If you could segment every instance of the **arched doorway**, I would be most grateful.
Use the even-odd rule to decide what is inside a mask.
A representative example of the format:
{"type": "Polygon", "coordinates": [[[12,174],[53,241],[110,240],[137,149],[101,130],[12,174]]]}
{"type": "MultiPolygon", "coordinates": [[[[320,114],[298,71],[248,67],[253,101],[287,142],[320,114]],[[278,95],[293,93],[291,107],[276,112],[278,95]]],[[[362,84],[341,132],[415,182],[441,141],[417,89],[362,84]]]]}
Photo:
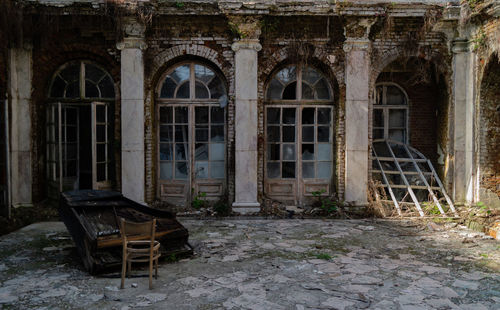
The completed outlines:
{"type": "Polygon", "coordinates": [[[275,71],[267,87],[265,106],[265,128],[266,140],[264,174],[265,193],[268,197],[285,202],[303,204],[317,192],[327,195],[331,195],[333,190],[333,178],[335,170],[334,127],[336,117],[333,92],[327,78],[318,70],[310,66],[300,65],[289,65],[275,71]]]}
{"type": "Polygon", "coordinates": [[[115,172],[113,151],[114,133],[114,108],[115,94],[114,83],[110,75],[98,65],[88,61],[75,61],[63,65],[56,73],[52,79],[49,92],[46,120],[46,168],[49,191],[49,196],[57,197],[58,192],[75,189],[111,189],[115,180],[115,172]]]}
{"type": "Polygon", "coordinates": [[[209,65],[195,61],[187,61],[179,63],[167,70],[157,89],[157,173],[158,195],[160,199],[179,205],[189,204],[194,196],[202,195],[207,200],[219,200],[225,195],[227,182],[226,153],[227,148],[226,117],[227,95],[226,88],[221,74],[209,65]]]}

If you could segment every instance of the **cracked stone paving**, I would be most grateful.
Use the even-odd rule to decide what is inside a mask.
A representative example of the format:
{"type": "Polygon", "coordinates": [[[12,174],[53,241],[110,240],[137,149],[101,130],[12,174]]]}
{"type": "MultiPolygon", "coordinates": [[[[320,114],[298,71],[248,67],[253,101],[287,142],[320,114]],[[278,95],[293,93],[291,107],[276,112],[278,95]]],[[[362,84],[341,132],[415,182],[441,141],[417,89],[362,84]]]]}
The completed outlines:
{"type": "Polygon", "coordinates": [[[71,238],[62,223],[52,222],[34,224],[0,238],[0,307],[7,309],[199,309],[459,309],[500,309],[500,243],[483,234],[474,232],[454,223],[424,224],[410,221],[354,220],[265,220],[261,219],[197,220],[182,218],[179,220],[190,230],[190,242],[195,248],[195,256],[174,263],[164,261],[160,263],[159,278],[153,282],[154,290],[148,290],[147,269],[133,268],[133,277],[126,279],[124,290],[119,289],[119,271],[103,275],[91,276],[85,272],[71,238]]]}

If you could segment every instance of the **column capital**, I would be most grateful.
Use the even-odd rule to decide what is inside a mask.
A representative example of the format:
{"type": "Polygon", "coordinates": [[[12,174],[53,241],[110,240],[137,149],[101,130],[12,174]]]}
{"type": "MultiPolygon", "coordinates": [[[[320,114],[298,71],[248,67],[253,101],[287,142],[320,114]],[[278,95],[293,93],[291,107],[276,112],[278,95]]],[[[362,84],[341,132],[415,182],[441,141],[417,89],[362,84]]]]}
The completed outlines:
{"type": "Polygon", "coordinates": [[[249,49],[254,50],[257,52],[261,50],[262,48],[261,44],[260,44],[258,39],[245,39],[243,40],[237,41],[233,43],[231,47],[234,52],[237,52],[242,49],[249,49]]]}
{"type": "Polygon", "coordinates": [[[116,46],[118,50],[131,49],[137,49],[144,50],[148,48],[147,44],[143,38],[137,38],[130,37],[122,39],[122,42],[117,43],[116,46]]]}
{"type": "Polygon", "coordinates": [[[466,53],[470,51],[470,44],[468,40],[464,38],[457,38],[452,41],[452,52],[455,54],[462,53],[466,53]]]}
{"type": "Polygon", "coordinates": [[[148,47],[145,41],[145,36],[146,26],[135,18],[133,17],[125,17],[122,29],[123,35],[124,37],[122,41],[117,43],[117,49],[121,50],[130,48],[131,49],[139,49],[144,50],[148,47]]]}
{"type": "Polygon", "coordinates": [[[347,38],[343,46],[343,51],[347,53],[353,50],[357,50],[368,51],[371,49],[371,42],[369,39],[365,38],[347,38]]]}
{"type": "Polygon", "coordinates": [[[377,19],[376,17],[369,17],[351,16],[347,16],[343,18],[345,19],[344,28],[344,34],[347,38],[351,38],[362,39],[368,40],[369,34],[372,26],[376,23],[377,19]]]}

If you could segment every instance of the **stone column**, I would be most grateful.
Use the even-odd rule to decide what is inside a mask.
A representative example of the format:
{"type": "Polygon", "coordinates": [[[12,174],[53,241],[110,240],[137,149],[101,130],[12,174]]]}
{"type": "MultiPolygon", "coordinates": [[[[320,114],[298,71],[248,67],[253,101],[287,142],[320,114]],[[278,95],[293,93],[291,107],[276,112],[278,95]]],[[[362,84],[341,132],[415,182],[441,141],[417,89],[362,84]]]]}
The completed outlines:
{"type": "Polygon", "coordinates": [[[258,183],[257,171],[258,161],[257,141],[258,123],[258,112],[257,108],[258,96],[258,78],[257,74],[258,62],[258,52],[261,48],[258,39],[249,39],[236,42],[232,46],[233,51],[235,51],[235,165],[235,200],[232,206],[234,211],[242,214],[260,211],[260,204],[257,199],[258,183]]]}
{"type": "Polygon", "coordinates": [[[456,203],[470,203],[473,198],[473,170],[474,152],[473,148],[474,138],[473,124],[474,116],[474,86],[475,82],[474,77],[475,55],[470,51],[469,42],[465,39],[457,39],[453,41],[453,75],[452,79],[453,83],[454,112],[453,133],[453,198],[456,203]]]}
{"type": "Polygon", "coordinates": [[[144,38],[145,26],[132,20],[128,20],[124,27],[125,36],[122,42],[118,43],[117,47],[121,52],[121,149],[122,159],[121,163],[122,191],[123,195],[130,199],[143,203],[145,199],[145,182],[144,127],[144,73],[143,50],[147,47],[144,38]]]}
{"type": "Polygon", "coordinates": [[[30,107],[32,87],[32,46],[27,47],[15,48],[9,48],[8,63],[8,89],[10,100],[10,105],[9,109],[11,118],[9,122],[10,126],[10,180],[11,202],[12,206],[32,206],[32,183],[31,132],[31,118],[30,107]]]}
{"type": "Polygon", "coordinates": [[[371,44],[368,39],[359,39],[348,38],[344,45],[344,50],[346,54],[346,58],[345,79],[346,83],[345,126],[346,141],[345,152],[345,161],[346,165],[345,170],[345,201],[360,206],[367,204],[368,160],[368,140],[369,98],[370,52],[371,44]]]}

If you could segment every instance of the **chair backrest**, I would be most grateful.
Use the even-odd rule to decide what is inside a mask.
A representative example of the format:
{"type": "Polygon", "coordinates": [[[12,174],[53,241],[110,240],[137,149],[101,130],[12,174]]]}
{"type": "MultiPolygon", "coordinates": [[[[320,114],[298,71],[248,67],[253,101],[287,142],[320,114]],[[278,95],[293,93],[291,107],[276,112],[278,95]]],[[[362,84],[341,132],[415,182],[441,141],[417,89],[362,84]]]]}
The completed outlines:
{"type": "Polygon", "coordinates": [[[146,240],[150,239],[153,243],[155,239],[156,225],[156,218],[150,221],[144,222],[140,222],[140,223],[128,221],[123,218],[120,218],[120,231],[124,245],[129,240],[146,240]]]}

